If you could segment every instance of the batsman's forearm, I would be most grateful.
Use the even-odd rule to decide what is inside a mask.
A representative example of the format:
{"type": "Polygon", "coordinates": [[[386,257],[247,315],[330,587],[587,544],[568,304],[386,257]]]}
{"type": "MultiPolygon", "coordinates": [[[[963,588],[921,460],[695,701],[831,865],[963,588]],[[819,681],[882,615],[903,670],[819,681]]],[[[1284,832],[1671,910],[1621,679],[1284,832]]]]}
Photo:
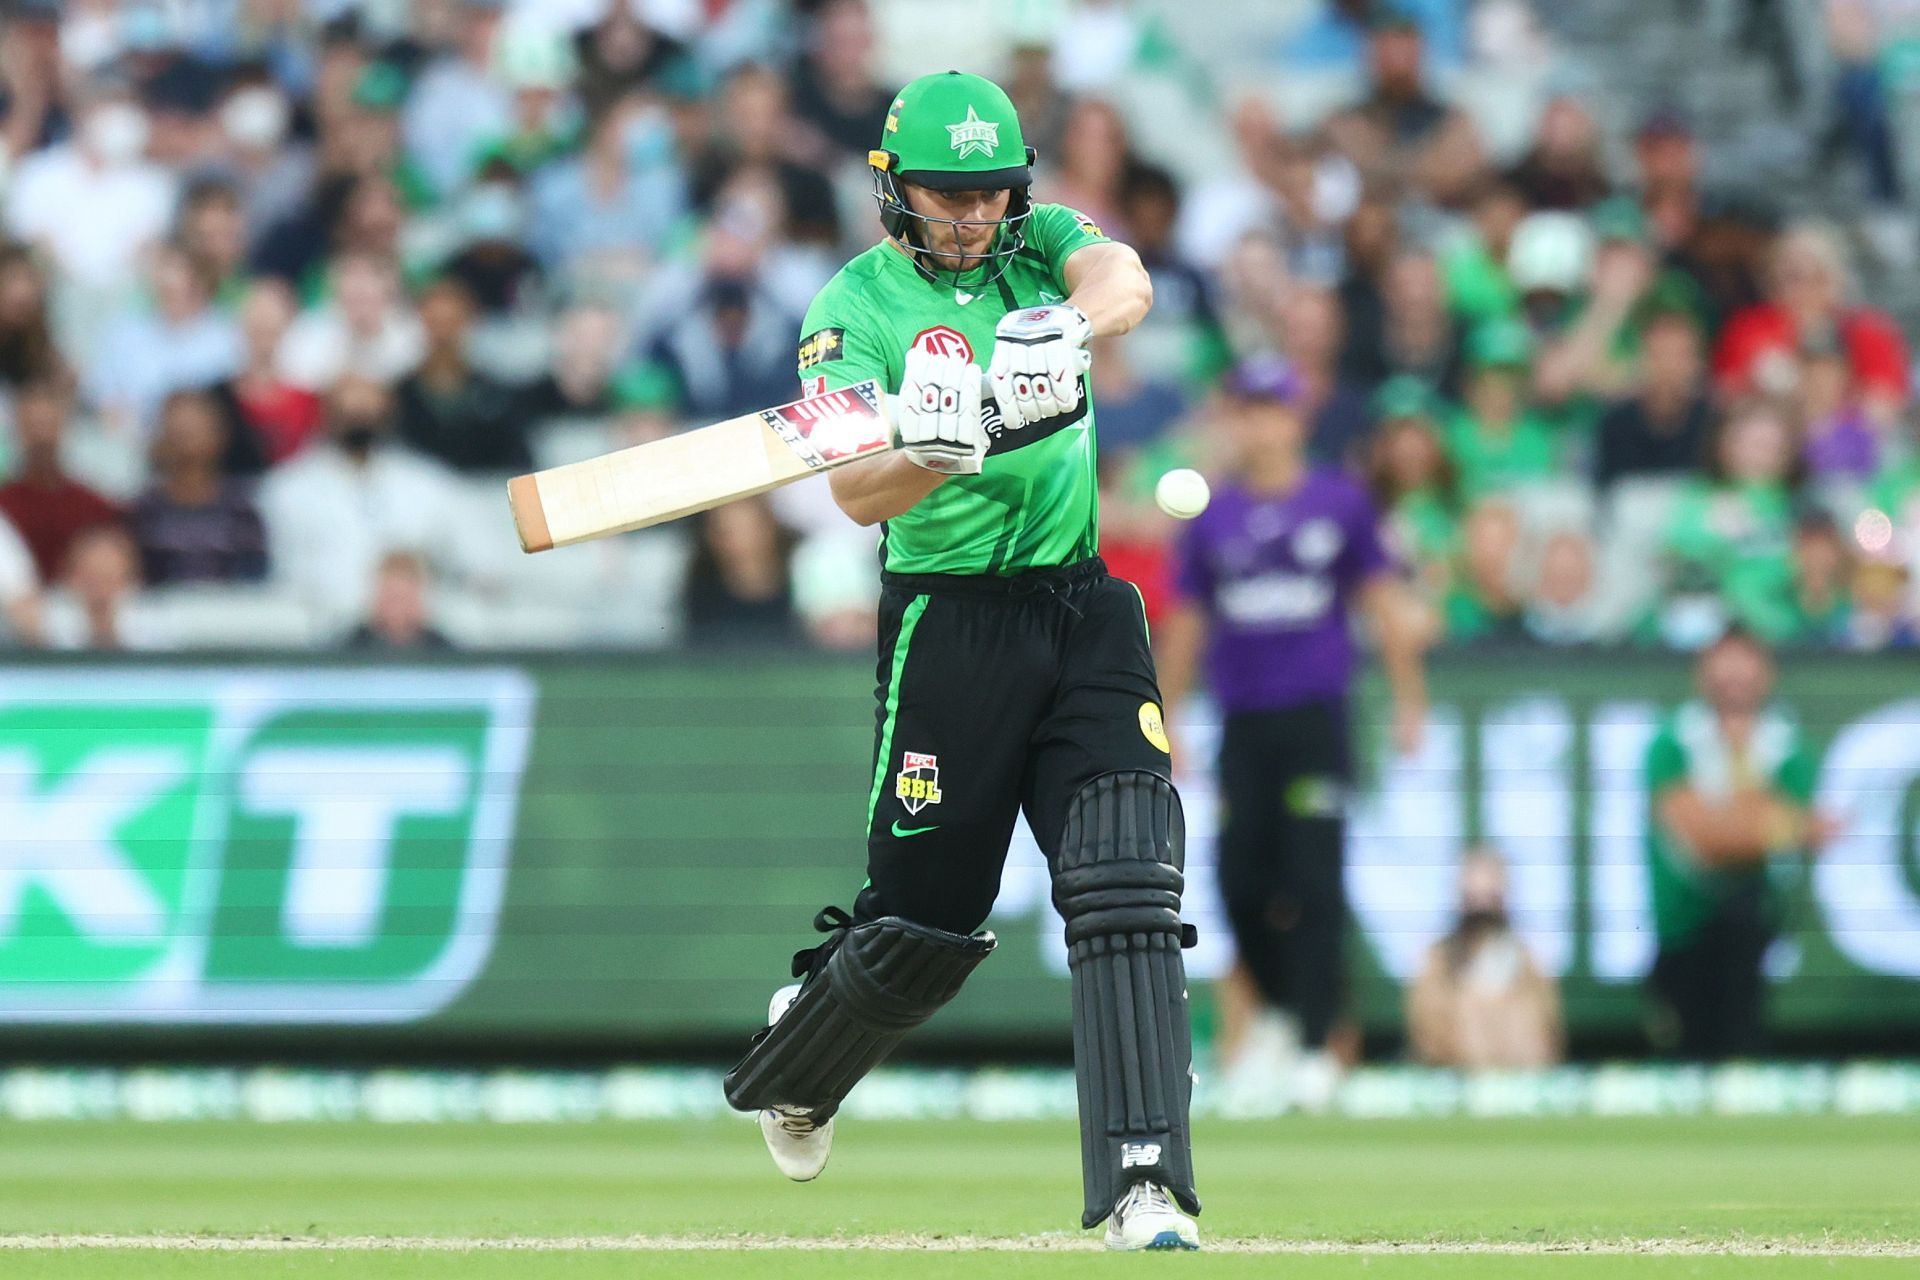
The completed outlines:
{"type": "Polygon", "coordinates": [[[1063,274],[1070,293],[1066,301],[1087,316],[1095,337],[1124,335],[1147,316],[1154,298],[1150,278],[1135,250],[1118,242],[1085,246],[1068,258],[1063,274]]]}
{"type": "Polygon", "coordinates": [[[860,525],[869,526],[904,514],[941,484],[948,477],[917,465],[902,453],[895,452],[843,466],[831,472],[829,478],[833,497],[843,512],[860,525]]]}

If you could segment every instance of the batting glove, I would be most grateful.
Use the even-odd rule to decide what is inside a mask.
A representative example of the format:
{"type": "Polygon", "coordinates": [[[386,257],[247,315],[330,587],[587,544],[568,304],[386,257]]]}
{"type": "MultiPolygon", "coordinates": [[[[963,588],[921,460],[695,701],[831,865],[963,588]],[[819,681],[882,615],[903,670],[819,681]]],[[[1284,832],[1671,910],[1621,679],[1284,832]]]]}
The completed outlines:
{"type": "Polygon", "coordinates": [[[897,400],[895,429],[900,448],[915,465],[944,474],[978,474],[989,442],[981,417],[982,374],[979,368],[959,355],[941,355],[915,348],[906,354],[901,389],[897,400]]]}
{"type": "Polygon", "coordinates": [[[1080,376],[1090,368],[1091,354],[1085,349],[1092,332],[1090,321],[1079,309],[1063,303],[1009,312],[997,324],[995,348],[988,375],[1008,428],[1018,428],[1075,410],[1083,394],[1080,376]]]}

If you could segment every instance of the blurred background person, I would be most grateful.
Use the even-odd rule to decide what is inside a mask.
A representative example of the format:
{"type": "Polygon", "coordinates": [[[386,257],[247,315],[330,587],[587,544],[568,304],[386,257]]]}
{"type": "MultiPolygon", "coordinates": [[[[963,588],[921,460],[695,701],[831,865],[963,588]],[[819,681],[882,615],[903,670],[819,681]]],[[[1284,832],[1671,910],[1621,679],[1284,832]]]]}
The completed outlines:
{"type": "Polygon", "coordinates": [[[793,601],[791,561],[797,543],[793,533],[779,523],[764,500],[755,498],[720,506],[697,517],[694,551],[687,567],[683,591],[689,642],[699,645],[777,642],[794,638],[799,628],[793,601]]]}
{"type": "Polygon", "coordinates": [[[1159,674],[1165,704],[1178,706],[1193,687],[1202,665],[1224,718],[1218,773],[1227,816],[1218,848],[1220,887],[1242,964],[1256,991],[1256,1014],[1228,1034],[1226,1088],[1244,1102],[1325,1107],[1342,1066],[1328,1043],[1345,1012],[1344,800],[1352,769],[1347,698],[1357,659],[1349,629],[1356,612],[1371,622],[1393,693],[1394,749],[1415,749],[1425,715],[1421,628],[1411,600],[1383,546],[1378,518],[1363,490],[1345,475],[1308,465],[1301,379],[1285,363],[1269,359],[1242,364],[1231,376],[1225,412],[1235,459],[1207,510],[1181,530],[1176,581],[1179,603],[1159,628],[1159,674]],[[1306,1057],[1288,1079],[1287,1034],[1279,1012],[1291,1017],[1306,1057]]]}
{"type": "Polygon", "coordinates": [[[453,648],[450,640],[431,623],[428,600],[429,572],[425,559],[412,551],[397,549],[383,554],[375,571],[372,595],[366,619],[348,634],[344,643],[348,649],[390,651],[443,651],[453,648]]]}
{"type": "Polygon", "coordinates": [[[129,509],[126,524],[138,550],[144,584],[154,588],[180,584],[256,582],[267,576],[266,532],[245,483],[223,471],[227,426],[215,402],[203,392],[177,392],[163,403],[152,447],[154,482],[129,509]]]}
{"type": "Polygon", "coordinates": [[[65,442],[73,407],[71,393],[61,383],[44,381],[23,386],[13,397],[13,433],[16,452],[8,479],[0,488],[0,511],[29,548],[41,581],[52,582],[62,576],[71,545],[79,534],[92,527],[117,523],[122,515],[119,506],[73,476],[66,467],[65,442]]]}
{"type": "Polygon", "coordinates": [[[415,450],[462,472],[521,473],[533,468],[517,397],[512,390],[474,367],[468,347],[476,307],[471,293],[457,280],[442,277],[423,289],[418,309],[425,350],[420,364],[396,385],[396,435],[415,450]]]}
{"type": "Polygon", "coordinates": [[[1565,1048],[1558,985],[1544,972],[1512,924],[1508,911],[1506,866],[1495,851],[1475,847],[1460,859],[1458,912],[1448,934],[1429,948],[1420,970],[1405,992],[1405,1012],[1411,1056],[1423,1064],[1474,1071],[1542,1069],[1558,1063],[1565,1048]]]}
{"type": "Polygon", "coordinates": [[[1831,821],[1813,809],[1814,766],[1791,716],[1773,701],[1774,669],[1771,653],[1751,632],[1734,626],[1703,651],[1695,668],[1696,697],[1675,709],[1649,747],[1645,765],[1649,810],[1646,854],[1659,947],[1649,985],[1656,1002],[1655,1043],[1666,1053],[1701,1062],[1755,1056],[1766,1048],[1764,959],[1781,926],[1788,890],[1801,860],[1816,853],[1835,830],[1831,821]]]}
{"type": "Polygon", "coordinates": [[[142,592],[138,551],[128,533],[116,523],[90,527],[74,538],[56,588],[47,598],[44,622],[46,645],[56,650],[158,650],[172,647],[164,623],[152,611],[142,592]]]}

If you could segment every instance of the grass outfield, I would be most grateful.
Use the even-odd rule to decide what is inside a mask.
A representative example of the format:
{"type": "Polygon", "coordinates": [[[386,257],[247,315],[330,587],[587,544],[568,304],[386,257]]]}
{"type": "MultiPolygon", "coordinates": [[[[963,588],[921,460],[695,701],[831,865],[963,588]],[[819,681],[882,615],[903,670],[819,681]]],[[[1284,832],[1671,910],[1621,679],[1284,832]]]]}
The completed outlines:
{"type": "Polygon", "coordinates": [[[822,1277],[994,1275],[1064,1277],[1111,1275],[1113,1268],[1174,1266],[1215,1276],[1427,1278],[1890,1276],[1920,1273],[1920,1119],[1725,1119],[1398,1122],[1297,1119],[1203,1126],[1196,1145],[1210,1252],[1174,1261],[1105,1258],[1077,1230],[1077,1144],[1068,1124],[847,1123],[826,1176],[806,1187],[778,1179],[748,1121],[537,1126],[46,1123],[0,1124],[0,1276],[10,1277],[586,1277],[646,1275],[822,1277]],[[830,1237],[866,1247],[821,1249],[830,1237]]]}

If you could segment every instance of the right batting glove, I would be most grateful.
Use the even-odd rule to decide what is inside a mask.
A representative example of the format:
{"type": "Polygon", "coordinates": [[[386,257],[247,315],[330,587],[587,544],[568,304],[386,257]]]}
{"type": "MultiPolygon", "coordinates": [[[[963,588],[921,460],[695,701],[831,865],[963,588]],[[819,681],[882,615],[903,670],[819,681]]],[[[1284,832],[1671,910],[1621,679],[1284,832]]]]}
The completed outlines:
{"type": "Polygon", "coordinates": [[[907,351],[895,416],[899,447],[914,464],[942,474],[979,474],[989,441],[981,419],[982,371],[958,355],[939,355],[920,349],[907,351]]]}

